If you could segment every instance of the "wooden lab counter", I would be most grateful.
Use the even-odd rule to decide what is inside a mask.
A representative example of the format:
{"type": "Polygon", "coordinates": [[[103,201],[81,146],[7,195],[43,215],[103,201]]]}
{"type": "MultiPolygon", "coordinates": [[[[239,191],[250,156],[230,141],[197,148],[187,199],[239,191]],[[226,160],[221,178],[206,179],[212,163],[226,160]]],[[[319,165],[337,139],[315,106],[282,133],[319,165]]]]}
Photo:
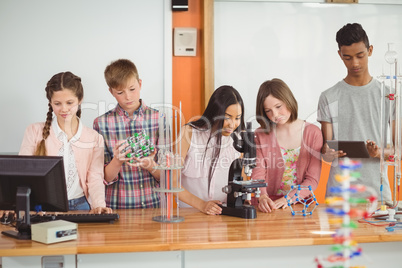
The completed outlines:
{"type": "MultiPolygon", "coordinates": [[[[65,256],[67,261],[71,256],[71,264],[63,267],[102,267],[100,266],[90,266],[96,261],[100,261],[104,264],[110,261],[117,267],[126,267],[126,260],[130,263],[142,260],[144,265],[153,266],[151,262],[165,258],[164,267],[201,267],[207,264],[211,267],[223,260],[231,262],[233,267],[245,265],[257,260],[279,265],[296,258],[298,267],[303,267],[304,260],[309,261],[310,267],[317,254],[326,256],[331,254],[330,245],[334,242],[331,235],[339,226],[329,224],[329,218],[334,217],[325,212],[325,206],[319,205],[310,216],[292,216],[289,209],[276,211],[268,214],[258,212],[257,218],[248,220],[229,216],[208,216],[192,208],[180,208],[180,216],[184,216],[184,221],[179,223],[162,223],[151,220],[155,216],[160,216],[160,209],[117,210],[121,218],[114,223],[89,223],[79,224],[77,240],[47,245],[32,241],[22,241],[0,235],[0,255],[3,261],[3,268],[7,268],[7,262],[21,257],[34,260],[34,257],[58,255],[65,256]]],[[[360,223],[358,228],[353,231],[354,238],[370,256],[371,261],[376,258],[382,258],[380,264],[384,265],[383,255],[392,255],[391,265],[402,255],[402,231],[389,232],[383,227],[360,223]]],[[[2,225],[0,231],[8,230],[13,228],[2,225]]]]}

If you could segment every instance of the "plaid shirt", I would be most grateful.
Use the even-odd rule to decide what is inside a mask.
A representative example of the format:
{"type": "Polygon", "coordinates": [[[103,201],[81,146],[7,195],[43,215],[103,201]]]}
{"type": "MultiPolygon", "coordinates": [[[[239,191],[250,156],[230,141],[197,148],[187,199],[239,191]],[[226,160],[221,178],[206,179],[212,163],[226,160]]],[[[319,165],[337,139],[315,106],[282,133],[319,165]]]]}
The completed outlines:
{"type": "MultiPolygon", "coordinates": [[[[119,142],[140,132],[143,128],[149,136],[152,143],[157,146],[158,138],[158,118],[159,114],[157,110],[148,107],[141,100],[141,105],[134,113],[131,119],[128,113],[122,109],[120,105],[94,120],[94,129],[100,133],[103,137],[105,142],[105,149],[104,153],[105,159],[105,167],[113,158],[113,148],[119,142]]],[[[106,205],[113,209],[146,208],[154,208],[159,207],[160,200],[158,193],[153,191],[153,188],[159,187],[159,182],[146,170],[140,168],[128,166],[125,162],[121,167],[118,175],[113,182],[110,183],[105,181],[106,187],[106,205]]]]}

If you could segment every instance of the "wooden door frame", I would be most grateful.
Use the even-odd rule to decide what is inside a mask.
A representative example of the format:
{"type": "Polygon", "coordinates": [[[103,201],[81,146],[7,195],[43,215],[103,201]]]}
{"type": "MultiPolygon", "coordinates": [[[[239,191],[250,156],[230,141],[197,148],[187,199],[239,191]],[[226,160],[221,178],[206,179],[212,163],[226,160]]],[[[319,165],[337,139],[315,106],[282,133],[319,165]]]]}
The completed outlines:
{"type": "Polygon", "coordinates": [[[203,41],[204,63],[204,108],[206,107],[211,96],[215,89],[214,80],[214,0],[204,0],[204,5],[203,9],[204,15],[204,28],[203,41]]]}

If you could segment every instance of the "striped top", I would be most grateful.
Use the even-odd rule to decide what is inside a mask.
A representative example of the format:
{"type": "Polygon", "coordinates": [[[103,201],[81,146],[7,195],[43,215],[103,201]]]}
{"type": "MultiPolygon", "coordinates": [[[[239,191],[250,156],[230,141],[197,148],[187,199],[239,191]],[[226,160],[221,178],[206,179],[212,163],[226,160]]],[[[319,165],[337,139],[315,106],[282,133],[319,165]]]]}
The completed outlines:
{"type": "MultiPolygon", "coordinates": [[[[140,99],[141,105],[134,113],[132,117],[118,105],[113,109],[94,120],[94,129],[100,133],[103,137],[105,142],[105,148],[104,152],[105,160],[105,167],[114,158],[113,149],[116,144],[132,136],[136,133],[140,133],[144,129],[150,138],[150,140],[154,145],[158,145],[158,121],[159,111],[146,106],[144,102],[140,99]]],[[[111,182],[104,181],[106,185],[106,205],[113,209],[150,208],[159,207],[159,194],[152,189],[159,186],[159,182],[146,170],[136,167],[132,167],[124,163],[121,167],[117,177],[111,182]]]]}

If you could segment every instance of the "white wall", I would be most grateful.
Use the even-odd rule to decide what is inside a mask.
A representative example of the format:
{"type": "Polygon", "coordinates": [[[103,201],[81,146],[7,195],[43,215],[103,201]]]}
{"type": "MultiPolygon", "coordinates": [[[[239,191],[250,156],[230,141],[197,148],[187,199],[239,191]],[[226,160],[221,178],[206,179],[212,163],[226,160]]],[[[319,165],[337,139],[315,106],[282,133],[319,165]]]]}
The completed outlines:
{"type": "MultiPolygon", "coordinates": [[[[274,78],[280,78],[288,84],[299,103],[299,117],[312,122],[316,122],[316,111],[320,93],[346,76],[346,69],[337,53],[338,48],[335,39],[336,32],[344,25],[350,22],[356,22],[361,23],[374,47],[373,55],[369,60],[370,75],[376,77],[382,73],[382,69],[388,71],[389,65],[385,62],[384,57],[389,42],[394,42],[399,53],[399,61],[402,66],[402,0],[393,0],[394,5],[366,4],[289,3],[266,1],[237,1],[215,0],[215,86],[230,84],[240,91],[246,106],[246,118],[250,120],[255,114],[255,104],[257,94],[260,84],[266,80],[274,78]]],[[[258,123],[254,121],[253,128],[259,127],[258,123]]]]}
{"type": "Polygon", "coordinates": [[[109,92],[103,76],[104,69],[110,62],[119,58],[128,58],[136,64],[143,82],[141,96],[148,105],[171,102],[171,83],[172,79],[171,50],[172,37],[170,1],[160,0],[71,0],[67,1],[53,0],[0,0],[0,125],[0,153],[9,152],[18,152],[25,128],[31,123],[45,121],[48,108],[44,89],[47,82],[54,74],[68,70],[81,77],[84,88],[84,97],[82,118],[85,125],[92,127],[93,119],[115,106],[116,102],[109,92]]]}

